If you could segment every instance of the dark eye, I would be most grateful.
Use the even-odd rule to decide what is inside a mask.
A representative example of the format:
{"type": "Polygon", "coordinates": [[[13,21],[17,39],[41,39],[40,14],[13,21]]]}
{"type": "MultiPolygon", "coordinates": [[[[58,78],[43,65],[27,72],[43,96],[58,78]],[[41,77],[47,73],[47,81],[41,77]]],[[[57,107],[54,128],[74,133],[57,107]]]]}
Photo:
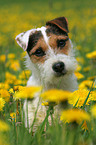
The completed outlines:
{"type": "Polygon", "coordinates": [[[57,43],[58,49],[60,47],[61,48],[65,46],[66,42],[66,40],[62,39],[60,40],[58,40],[57,43]]]}
{"type": "Polygon", "coordinates": [[[45,53],[42,49],[41,47],[35,51],[34,55],[38,56],[39,57],[46,55],[45,54],[45,53]]]}

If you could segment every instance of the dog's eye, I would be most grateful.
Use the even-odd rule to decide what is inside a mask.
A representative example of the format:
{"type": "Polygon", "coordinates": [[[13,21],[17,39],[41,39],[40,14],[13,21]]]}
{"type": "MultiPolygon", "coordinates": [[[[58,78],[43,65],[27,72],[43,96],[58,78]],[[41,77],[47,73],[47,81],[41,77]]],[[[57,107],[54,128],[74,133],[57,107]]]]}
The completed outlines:
{"type": "Polygon", "coordinates": [[[36,50],[34,54],[35,55],[39,57],[46,55],[45,54],[45,53],[40,46],[39,49],[36,50]]]}
{"type": "Polygon", "coordinates": [[[61,48],[65,46],[66,42],[66,40],[62,39],[60,40],[58,40],[57,43],[58,49],[60,47],[61,48]]]}

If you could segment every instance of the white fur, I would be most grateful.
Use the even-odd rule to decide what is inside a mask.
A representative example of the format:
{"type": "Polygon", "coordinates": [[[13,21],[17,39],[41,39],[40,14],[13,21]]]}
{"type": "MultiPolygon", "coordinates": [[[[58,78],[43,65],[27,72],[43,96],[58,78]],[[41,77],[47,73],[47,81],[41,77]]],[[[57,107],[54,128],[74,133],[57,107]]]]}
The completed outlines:
{"type": "MultiPolygon", "coordinates": [[[[56,54],[56,50],[54,50],[50,47],[48,43],[49,39],[45,31],[47,29],[44,27],[40,27],[42,28],[37,28],[37,31],[41,31],[43,35],[45,41],[49,49],[48,50],[46,53],[46,61],[43,63],[35,63],[35,64],[31,61],[29,56],[27,54],[26,59],[26,66],[32,71],[32,75],[29,79],[27,83],[27,86],[43,86],[43,91],[46,90],[54,88],[66,90],[73,91],[77,89],[78,87],[77,80],[74,74],[75,68],[76,70],[76,65],[77,63],[75,58],[74,57],[74,53],[72,48],[73,48],[71,41],[70,39],[70,42],[71,46],[70,51],[68,55],[57,53],[56,54]],[[52,65],[59,61],[60,61],[64,62],[67,72],[64,76],[58,77],[56,77],[54,72],[52,68],[52,65]]],[[[29,126],[30,128],[32,124],[34,119],[34,115],[37,107],[37,105],[38,107],[37,117],[37,118],[39,121],[34,125],[38,125],[38,122],[42,122],[45,116],[46,108],[47,107],[42,106],[39,101],[39,96],[35,97],[34,100],[30,101],[28,101],[26,100],[24,104],[25,118],[25,125],[27,128],[27,118],[26,105],[28,102],[28,114],[29,126]],[[38,101],[40,105],[38,106],[38,105],[38,101]]],[[[17,37],[19,36],[20,38],[20,40],[23,44],[23,40],[25,45],[26,43],[26,47],[27,46],[29,35],[31,32],[36,31],[36,29],[34,30],[29,30],[25,37],[24,34],[22,39],[21,35],[19,35],[17,37]]],[[[19,45],[22,47],[22,46],[20,43],[19,45]]],[[[26,48],[27,47],[23,48],[26,49],[26,48]]]]}
{"type": "Polygon", "coordinates": [[[46,27],[42,26],[44,27],[38,28],[37,27],[37,31],[41,31],[43,35],[43,37],[47,45],[48,45],[48,35],[47,37],[45,30],[46,32],[46,27]]]}

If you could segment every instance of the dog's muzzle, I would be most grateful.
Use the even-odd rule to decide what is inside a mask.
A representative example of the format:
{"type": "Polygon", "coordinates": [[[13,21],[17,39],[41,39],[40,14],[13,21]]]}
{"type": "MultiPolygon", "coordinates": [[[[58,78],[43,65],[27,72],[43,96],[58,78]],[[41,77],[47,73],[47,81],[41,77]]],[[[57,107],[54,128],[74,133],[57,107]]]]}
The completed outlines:
{"type": "Polygon", "coordinates": [[[52,67],[53,71],[55,72],[56,76],[60,76],[65,75],[67,71],[66,72],[65,65],[64,63],[60,61],[61,62],[54,63],[52,67]]]}

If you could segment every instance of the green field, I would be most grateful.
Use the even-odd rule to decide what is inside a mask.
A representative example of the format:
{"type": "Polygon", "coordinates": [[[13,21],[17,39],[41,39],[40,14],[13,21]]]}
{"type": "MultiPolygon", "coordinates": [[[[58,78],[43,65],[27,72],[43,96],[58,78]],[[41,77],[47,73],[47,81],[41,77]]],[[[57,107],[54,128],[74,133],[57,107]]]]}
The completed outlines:
{"type": "MultiPolygon", "coordinates": [[[[96,1],[86,0],[74,1],[70,0],[59,0],[61,1],[53,0],[17,0],[16,1],[10,0],[0,0],[0,75],[0,129],[0,145],[59,145],[96,145],[96,98],[96,85],[95,81],[96,73],[96,11],[96,1]],[[27,30],[34,28],[40,27],[46,24],[46,21],[56,18],[56,17],[64,16],[68,19],[69,31],[69,36],[73,43],[76,54],[76,58],[78,62],[78,66],[75,73],[77,77],[79,85],[78,91],[78,95],[73,94],[77,99],[74,104],[72,108],[78,108],[79,111],[84,110],[89,116],[90,119],[82,119],[82,122],[74,124],[75,123],[71,121],[67,123],[59,121],[57,118],[53,119],[50,108],[47,110],[47,114],[43,123],[38,125],[37,131],[33,134],[28,132],[28,130],[24,126],[24,119],[22,116],[23,105],[24,99],[15,100],[13,96],[18,91],[20,87],[25,86],[28,79],[31,74],[30,70],[26,70],[24,63],[24,57],[26,54],[17,44],[15,40],[16,35],[27,30]],[[48,116],[51,116],[52,121],[52,125],[49,125],[48,120],[48,116]],[[79,96],[81,102],[77,102],[79,96]],[[44,129],[46,123],[46,131],[44,129]]],[[[77,115],[78,119],[81,117],[77,115]]]]}

